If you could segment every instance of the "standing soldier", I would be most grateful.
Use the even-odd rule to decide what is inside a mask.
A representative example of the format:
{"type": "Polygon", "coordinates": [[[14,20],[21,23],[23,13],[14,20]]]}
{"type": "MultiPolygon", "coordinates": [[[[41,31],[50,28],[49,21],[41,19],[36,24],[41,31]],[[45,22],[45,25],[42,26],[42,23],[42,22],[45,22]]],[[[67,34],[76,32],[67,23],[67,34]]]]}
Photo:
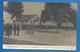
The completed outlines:
{"type": "Polygon", "coordinates": [[[6,35],[9,36],[10,36],[10,24],[8,24],[10,23],[6,24],[6,35]]]}
{"type": "Polygon", "coordinates": [[[57,24],[57,33],[59,33],[59,31],[61,23],[59,21],[57,24]]]}
{"type": "Polygon", "coordinates": [[[26,34],[29,33],[29,24],[27,24],[26,27],[26,34]]]}
{"type": "Polygon", "coordinates": [[[17,35],[18,37],[19,35],[20,29],[20,25],[18,23],[16,27],[17,35]]]}
{"type": "Polygon", "coordinates": [[[7,26],[8,24],[6,22],[5,27],[5,34],[7,37],[7,26]]]}
{"type": "Polygon", "coordinates": [[[10,25],[10,33],[12,36],[12,31],[13,27],[12,26],[12,22],[10,25]]]}
{"type": "Polygon", "coordinates": [[[5,22],[4,24],[5,20],[3,20],[3,28],[4,26],[3,31],[3,36],[5,32],[5,22]]]}
{"type": "Polygon", "coordinates": [[[29,34],[33,34],[33,22],[31,21],[29,25],[29,34]]]}
{"type": "Polygon", "coordinates": [[[14,34],[15,36],[16,34],[16,23],[14,23],[14,28],[13,26],[14,34]]]}

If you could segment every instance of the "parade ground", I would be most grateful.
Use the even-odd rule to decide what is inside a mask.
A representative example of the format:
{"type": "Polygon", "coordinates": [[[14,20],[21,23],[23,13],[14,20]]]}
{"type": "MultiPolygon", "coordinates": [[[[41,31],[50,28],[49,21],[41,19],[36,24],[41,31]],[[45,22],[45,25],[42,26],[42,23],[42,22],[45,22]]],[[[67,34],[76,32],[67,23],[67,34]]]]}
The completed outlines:
{"type": "Polygon", "coordinates": [[[64,30],[59,30],[59,33],[57,33],[56,29],[37,29],[33,31],[33,35],[31,34],[26,34],[26,30],[20,30],[20,35],[19,36],[15,35],[14,34],[10,35],[10,37],[3,35],[3,44],[10,44],[23,45],[46,45],[59,46],[75,46],[76,44],[76,30],[66,30],[68,31],[64,30]]]}

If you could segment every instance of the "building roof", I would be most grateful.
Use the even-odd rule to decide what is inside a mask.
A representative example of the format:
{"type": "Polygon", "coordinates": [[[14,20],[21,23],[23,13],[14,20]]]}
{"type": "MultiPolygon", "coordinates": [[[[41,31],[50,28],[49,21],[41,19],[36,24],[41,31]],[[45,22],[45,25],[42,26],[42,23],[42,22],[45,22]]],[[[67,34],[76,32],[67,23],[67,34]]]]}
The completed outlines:
{"type": "Polygon", "coordinates": [[[34,18],[35,16],[39,17],[36,15],[24,15],[20,18],[16,18],[17,21],[26,21],[27,22],[34,18]]]}

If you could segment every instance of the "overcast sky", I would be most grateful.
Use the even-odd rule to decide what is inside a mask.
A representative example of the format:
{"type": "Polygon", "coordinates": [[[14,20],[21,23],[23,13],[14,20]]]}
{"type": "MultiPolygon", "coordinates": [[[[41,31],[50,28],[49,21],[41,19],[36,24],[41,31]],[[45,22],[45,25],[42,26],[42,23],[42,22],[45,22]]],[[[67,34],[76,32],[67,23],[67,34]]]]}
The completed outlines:
{"type": "MultiPolygon", "coordinates": [[[[23,7],[24,11],[23,14],[35,14],[36,16],[36,13],[39,17],[41,13],[41,12],[44,8],[45,4],[42,2],[23,2],[24,9],[23,7]]],[[[77,10],[77,4],[75,3],[70,4],[73,6],[71,7],[77,10]]],[[[7,5],[7,2],[4,2],[4,5],[7,5]]]]}

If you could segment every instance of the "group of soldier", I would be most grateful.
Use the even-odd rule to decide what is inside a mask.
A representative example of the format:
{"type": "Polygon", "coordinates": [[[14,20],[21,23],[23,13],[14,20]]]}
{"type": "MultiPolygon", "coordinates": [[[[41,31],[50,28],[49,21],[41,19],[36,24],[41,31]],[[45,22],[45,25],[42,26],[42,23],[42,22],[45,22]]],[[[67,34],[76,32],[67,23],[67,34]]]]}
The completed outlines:
{"type": "MultiPolygon", "coordinates": [[[[5,24],[4,25],[4,35],[11,37],[9,36],[11,35],[15,35],[19,36],[20,31],[20,27],[21,27],[19,24],[13,23],[14,24],[10,23],[12,24],[7,23],[5,24]]],[[[26,34],[32,34],[33,36],[33,30],[34,26],[32,20],[28,25],[27,23],[25,30],[26,28],[26,34]]]]}
{"type": "Polygon", "coordinates": [[[31,20],[30,25],[29,23],[26,27],[26,34],[32,34],[33,36],[33,31],[34,25],[32,21],[31,20]]]}
{"type": "Polygon", "coordinates": [[[20,25],[18,24],[10,24],[8,23],[4,25],[4,31],[6,36],[8,36],[13,35],[12,32],[14,32],[14,35],[20,36],[19,35],[20,29],[20,25]]]}

